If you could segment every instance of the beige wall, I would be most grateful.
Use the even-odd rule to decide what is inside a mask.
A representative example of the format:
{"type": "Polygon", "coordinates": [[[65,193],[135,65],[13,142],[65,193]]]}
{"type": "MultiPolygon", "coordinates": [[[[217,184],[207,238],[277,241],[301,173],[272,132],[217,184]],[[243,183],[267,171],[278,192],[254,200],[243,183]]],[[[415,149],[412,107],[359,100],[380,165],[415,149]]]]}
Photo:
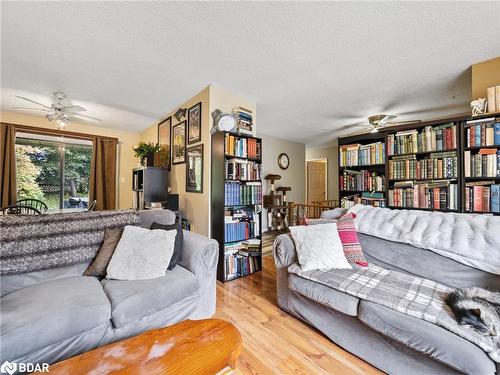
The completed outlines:
{"type": "Polygon", "coordinates": [[[338,185],[339,162],[338,161],[338,139],[336,139],[328,145],[318,146],[311,145],[307,145],[305,150],[306,160],[320,159],[325,158],[327,159],[327,185],[328,199],[334,199],[338,200],[339,196],[338,185]]]}
{"type": "MultiPolygon", "coordinates": [[[[210,209],[210,140],[210,126],[211,122],[210,115],[210,85],[192,98],[185,102],[174,108],[166,115],[162,119],[172,116],[172,126],[179,122],[172,115],[181,107],[188,108],[199,102],[202,102],[202,141],[192,145],[203,143],[204,147],[203,176],[203,193],[194,193],[185,191],[186,163],[172,165],[169,177],[169,181],[171,189],[171,193],[179,194],[179,205],[185,216],[191,223],[195,232],[209,237],[210,209]]],[[[148,142],[157,142],[157,125],[160,120],[153,124],[141,134],[141,141],[148,142]]]]}
{"type": "MultiPolygon", "coordinates": [[[[305,203],[305,144],[289,141],[266,135],[257,133],[257,135],[262,138],[263,147],[262,164],[264,178],[267,174],[277,174],[281,176],[281,180],[276,182],[276,187],[281,186],[289,186],[292,190],[287,193],[287,200],[291,202],[305,203]],[[280,169],[278,165],[278,155],[281,153],[286,153],[290,160],[288,169],[284,170],[280,169]]],[[[267,231],[267,213],[264,209],[263,220],[263,230],[267,231]]],[[[264,179],[264,194],[269,193],[269,186],[264,179]]]]}
{"type": "MultiPolygon", "coordinates": [[[[132,202],[131,169],[137,166],[138,161],[134,156],[132,146],[139,142],[140,135],[136,133],[81,124],[72,122],[67,129],[69,131],[118,138],[120,145],[120,169],[118,172],[119,181],[118,186],[118,208],[128,208],[132,207],[132,202]]],[[[50,129],[56,129],[55,123],[50,123],[45,119],[40,116],[27,115],[11,112],[2,112],[0,115],[0,121],[8,123],[17,124],[50,129]]]]}
{"type": "Polygon", "coordinates": [[[493,59],[472,65],[472,99],[483,98],[487,97],[487,88],[490,87],[500,85],[500,57],[498,57],[493,59]]]}

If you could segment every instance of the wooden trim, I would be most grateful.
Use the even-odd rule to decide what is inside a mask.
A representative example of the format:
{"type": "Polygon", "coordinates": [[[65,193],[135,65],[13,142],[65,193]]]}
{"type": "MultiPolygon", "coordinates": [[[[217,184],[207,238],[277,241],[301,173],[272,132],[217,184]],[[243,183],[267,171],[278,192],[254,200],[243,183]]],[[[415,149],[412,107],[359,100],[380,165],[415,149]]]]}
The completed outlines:
{"type": "Polygon", "coordinates": [[[7,124],[13,126],[15,131],[24,131],[37,134],[51,135],[62,136],[66,136],[72,138],[83,139],[92,141],[96,138],[100,138],[108,140],[118,142],[118,138],[111,137],[92,134],[66,131],[55,129],[42,128],[19,124],[8,123],[2,122],[2,124],[7,124]]]}

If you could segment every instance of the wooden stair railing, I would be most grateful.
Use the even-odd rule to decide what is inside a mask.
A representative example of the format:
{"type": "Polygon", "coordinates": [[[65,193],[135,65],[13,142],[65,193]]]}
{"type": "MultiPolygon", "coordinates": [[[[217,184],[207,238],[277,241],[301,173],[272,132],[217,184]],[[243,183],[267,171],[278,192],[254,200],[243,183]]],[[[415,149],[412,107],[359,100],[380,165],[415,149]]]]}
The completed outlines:
{"type": "Polygon", "coordinates": [[[338,207],[338,201],[332,200],[328,202],[337,202],[337,205],[327,205],[319,204],[319,202],[315,202],[312,204],[300,204],[292,202],[288,202],[288,221],[289,225],[303,225],[305,218],[311,219],[315,219],[320,218],[322,212],[326,210],[330,210],[338,207]]]}

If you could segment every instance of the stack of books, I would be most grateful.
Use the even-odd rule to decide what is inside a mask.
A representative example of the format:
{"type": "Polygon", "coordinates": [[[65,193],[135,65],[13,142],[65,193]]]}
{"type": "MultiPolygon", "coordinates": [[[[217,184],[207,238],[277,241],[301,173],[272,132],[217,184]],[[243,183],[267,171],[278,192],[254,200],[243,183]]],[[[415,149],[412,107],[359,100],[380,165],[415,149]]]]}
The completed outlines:
{"type": "Polygon", "coordinates": [[[389,206],[393,207],[418,208],[439,210],[457,210],[458,206],[458,185],[448,181],[434,182],[416,184],[412,181],[394,183],[394,189],[389,190],[388,195],[389,206]]]}
{"type": "Polygon", "coordinates": [[[225,144],[226,156],[235,156],[245,158],[260,159],[261,153],[261,144],[256,139],[248,138],[243,138],[229,134],[225,134],[225,144]]]}
{"type": "Polygon", "coordinates": [[[427,152],[451,150],[456,149],[456,126],[452,123],[445,124],[433,127],[431,126],[427,126],[419,133],[417,129],[397,132],[397,133],[388,135],[387,142],[388,155],[396,155],[427,152]]]}
{"type": "Polygon", "coordinates": [[[261,240],[259,239],[250,239],[242,242],[239,250],[239,254],[245,256],[260,256],[261,254],[261,240]]]}
{"type": "Polygon", "coordinates": [[[237,120],[238,132],[242,134],[253,135],[253,116],[252,111],[240,106],[233,108],[232,112],[237,120]]]}
{"type": "Polygon", "coordinates": [[[262,186],[260,182],[249,182],[245,184],[241,184],[236,182],[225,182],[225,206],[234,205],[258,205],[262,204],[262,186]]]}
{"type": "Polygon", "coordinates": [[[261,176],[261,163],[249,160],[239,159],[229,159],[225,161],[225,178],[229,180],[238,180],[242,181],[247,180],[260,180],[261,176]]]}
{"type": "Polygon", "coordinates": [[[477,182],[466,183],[465,192],[465,212],[473,212],[500,213],[500,184],[494,184],[490,181],[479,181],[477,182]]]}
{"type": "Polygon", "coordinates": [[[389,161],[389,179],[399,180],[402,179],[437,179],[446,178],[453,179],[457,178],[458,165],[457,162],[457,155],[456,151],[452,151],[448,152],[430,154],[429,158],[418,160],[415,155],[397,156],[390,160],[389,161]]]}
{"type": "Polygon", "coordinates": [[[379,164],[383,164],[385,161],[385,144],[381,142],[377,142],[365,145],[357,144],[343,145],[339,147],[339,159],[341,167],[350,166],[357,166],[379,164]]]}
{"type": "Polygon", "coordinates": [[[367,170],[355,171],[345,169],[340,177],[340,185],[342,188],[342,190],[349,191],[385,191],[385,176],[376,174],[378,172],[372,172],[367,170]]]}
{"type": "Polygon", "coordinates": [[[466,126],[466,143],[467,147],[478,147],[500,145],[500,119],[490,118],[485,119],[468,121],[466,126]]]}
{"type": "Polygon", "coordinates": [[[493,148],[486,149],[479,149],[478,154],[471,154],[471,150],[466,150],[464,153],[464,171],[465,177],[500,177],[500,150],[493,148]]]}

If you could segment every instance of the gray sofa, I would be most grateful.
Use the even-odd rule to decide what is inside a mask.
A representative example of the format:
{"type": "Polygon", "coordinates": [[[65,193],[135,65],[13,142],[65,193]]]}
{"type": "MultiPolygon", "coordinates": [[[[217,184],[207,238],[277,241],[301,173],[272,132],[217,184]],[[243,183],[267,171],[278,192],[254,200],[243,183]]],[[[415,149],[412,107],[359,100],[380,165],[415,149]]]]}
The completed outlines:
{"type": "MultiPolygon", "coordinates": [[[[474,344],[443,328],[419,319],[397,312],[378,304],[360,299],[291,273],[288,267],[298,261],[293,240],[287,233],[276,237],[273,250],[277,274],[277,300],[281,308],[320,330],[334,342],[350,352],[360,357],[380,369],[391,374],[453,374],[462,373],[478,375],[500,374],[498,364],[492,361],[484,351],[474,344]]],[[[452,287],[477,286],[500,292],[500,277],[459,263],[428,250],[414,247],[410,245],[388,241],[380,238],[359,234],[360,240],[365,256],[369,263],[389,269],[408,273],[439,282],[452,287]]]]}
{"type": "MultiPolygon", "coordinates": [[[[1,354],[0,363],[6,361],[39,363],[44,362],[53,363],[89,350],[148,330],[173,324],[186,319],[200,319],[212,316],[215,311],[215,296],[218,242],[185,230],[181,263],[160,278],[136,281],[100,280],[82,275],[93,257],[103,237],[105,227],[121,225],[116,220],[124,212],[108,213],[93,212],[74,214],[44,215],[34,218],[25,217],[26,222],[21,222],[19,217],[0,217],[0,253],[2,262],[1,291],[1,354]],[[83,246],[75,247],[61,245],[69,235],[62,229],[56,235],[58,244],[53,241],[50,233],[45,233],[37,239],[23,237],[27,234],[53,230],[59,227],[71,230],[70,237],[81,242],[83,246]],[[89,218],[93,220],[91,232],[82,223],[89,218]],[[33,272],[20,272],[14,268],[20,265],[33,272]],[[76,263],[61,265],[59,260],[64,258],[76,263]],[[54,264],[49,269],[39,264],[54,264]],[[31,227],[26,224],[31,221],[36,221],[31,227]]],[[[154,221],[164,224],[173,224],[176,216],[170,211],[143,211],[139,213],[130,210],[126,219],[147,228],[154,221]]]]}

